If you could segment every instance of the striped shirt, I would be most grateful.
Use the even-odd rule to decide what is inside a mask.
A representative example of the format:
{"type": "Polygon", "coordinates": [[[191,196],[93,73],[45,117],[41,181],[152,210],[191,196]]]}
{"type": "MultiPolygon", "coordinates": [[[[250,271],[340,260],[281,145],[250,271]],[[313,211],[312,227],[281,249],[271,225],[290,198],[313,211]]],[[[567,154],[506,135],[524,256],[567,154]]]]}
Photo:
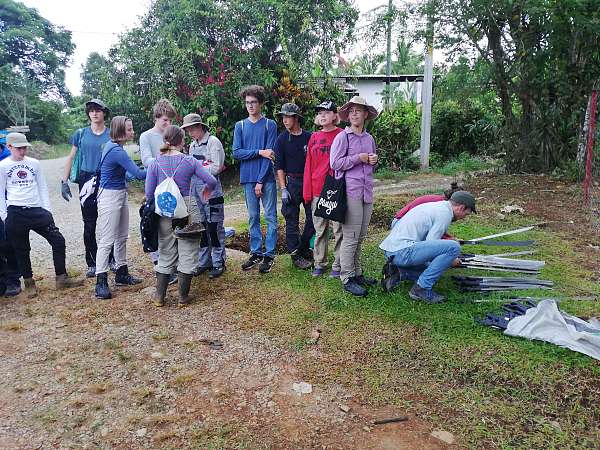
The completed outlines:
{"type": "Polygon", "coordinates": [[[145,193],[147,198],[153,197],[156,187],[165,180],[167,176],[172,176],[179,189],[182,196],[186,197],[190,195],[190,188],[191,180],[194,175],[201,179],[211,192],[215,188],[217,181],[207,170],[203,168],[201,163],[191,156],[182,154],[174,155],[161,155],[151,162],[148,168],[147,173],[145,187],[145,193]]]}

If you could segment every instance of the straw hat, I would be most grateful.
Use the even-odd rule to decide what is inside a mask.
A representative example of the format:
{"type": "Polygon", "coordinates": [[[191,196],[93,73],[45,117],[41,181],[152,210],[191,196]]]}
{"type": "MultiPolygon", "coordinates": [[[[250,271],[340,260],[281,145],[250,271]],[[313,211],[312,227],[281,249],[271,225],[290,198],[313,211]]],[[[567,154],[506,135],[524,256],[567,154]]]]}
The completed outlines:
{"type": "Polygon", "coordinates": [[[348,121],[348,116],[349,110],[352,105],[358,105],[362,106],[366,108],[368,112],[367,120],[375,119],[378,115],[378,112],[374,106],[368,104],[366,100],[362,97],[358,96],[355,96],[352,98],[339,109],[339,113],[340,119],[344,121],[348,121]]]}

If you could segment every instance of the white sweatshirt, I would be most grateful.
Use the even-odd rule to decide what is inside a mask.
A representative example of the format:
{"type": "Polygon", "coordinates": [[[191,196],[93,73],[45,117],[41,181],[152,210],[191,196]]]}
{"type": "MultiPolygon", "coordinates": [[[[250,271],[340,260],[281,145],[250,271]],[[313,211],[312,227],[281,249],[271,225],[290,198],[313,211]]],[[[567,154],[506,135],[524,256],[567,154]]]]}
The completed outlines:
{"type": "Polygon", "coordinates": [[[10,156],[0,162],[0,218],[5,222],[7,215],[7,206],[16,206],[41,207],[50,212],[50,207],[48,191],[46,182],[41,170],[40,164],[37,159],[26,157],[21,161],[15,161],[10,156]]]}

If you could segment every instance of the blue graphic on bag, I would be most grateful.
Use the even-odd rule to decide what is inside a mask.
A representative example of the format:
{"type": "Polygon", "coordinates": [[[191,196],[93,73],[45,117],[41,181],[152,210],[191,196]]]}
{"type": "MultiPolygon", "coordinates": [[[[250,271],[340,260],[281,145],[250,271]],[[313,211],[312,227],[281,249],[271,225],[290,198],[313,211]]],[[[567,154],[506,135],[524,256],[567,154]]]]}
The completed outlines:
{"type": "Polygon", "coordinates": [[[171,217],[174,215],[175,210],[177,206],[177,200],[174,195],[169,192],[164,192],[159,194],[157,198],[158,205],[160,209],[163,213],[163,215],[171,217]]]}

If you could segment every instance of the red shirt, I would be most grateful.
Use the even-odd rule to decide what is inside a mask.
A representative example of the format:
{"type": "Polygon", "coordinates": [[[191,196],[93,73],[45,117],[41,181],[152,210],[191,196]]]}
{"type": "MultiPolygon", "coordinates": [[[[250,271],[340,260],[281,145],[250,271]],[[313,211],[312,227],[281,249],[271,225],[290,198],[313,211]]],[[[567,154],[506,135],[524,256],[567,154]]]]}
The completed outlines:
{"type": "Polygon", "coordinates": [[[318,197],[320,194],[327,174],[330,170],[330,149],[334,139],[343,130],[337,127],[333,130],[329,131],[320,131],[312,134],[308,144],[304,173],[303,186],[303,197],[305,202],[311,202],[313,198],[318,197]]]}
{"type": "MultiPolygon", "coordinates": [[[[445,201],[446,199],[445,195],[433,194],[428,195],[424,195],[416,198],[405,206],[395,214],[395,219],[400,219],[409,211],[420,204],[432,202],[445,201]]],[[[452,239],[452,236],[446,233],[442,237],[442,239],[452,239]]]]}

